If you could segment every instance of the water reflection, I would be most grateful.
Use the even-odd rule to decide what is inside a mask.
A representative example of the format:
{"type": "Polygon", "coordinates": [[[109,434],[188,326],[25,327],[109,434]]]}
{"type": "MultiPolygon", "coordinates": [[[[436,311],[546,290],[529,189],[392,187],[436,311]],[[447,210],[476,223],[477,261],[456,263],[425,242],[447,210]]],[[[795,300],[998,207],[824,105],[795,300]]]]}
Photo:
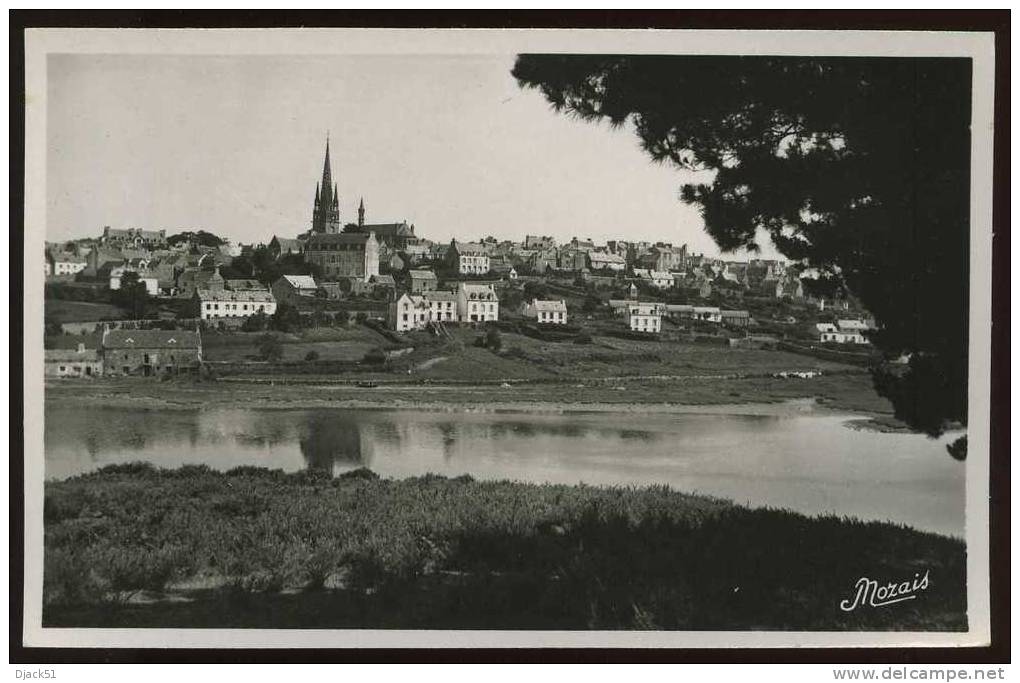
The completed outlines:
{"type": "Polygon", "coordinates": [[[333,474],[340,470],[370,466],[370,459],[363,446],[362,425],[352,418],[339,414],[313,412],[306,417],[299,443],[301,452],[309,469],[323,471],[333,474]]]}
{"type": "Polygon", "coordinates": [[[245,464],[295,471],[306,468],[335,473],[366,466],[383,476],[408,477],[431,472],[448,476],[470,474],[476,478],[601,485],[639,485],[658,484],[730,498],[739,503],[785,507],[813,514],[828,512],[870,519],[889,519],[945,533],[963,534],[964,466],[946,456],[943,443],[920,435],[882,434],[846,429],[843,416],[820,416],[580,414],[540,415],[398,411],[209,409],[205,410],[164,410],[47,407],[45,415],[46,477],[65,478],[112,463],[146,460],[162,468],[201,463],[222,471],[245,464]]]}

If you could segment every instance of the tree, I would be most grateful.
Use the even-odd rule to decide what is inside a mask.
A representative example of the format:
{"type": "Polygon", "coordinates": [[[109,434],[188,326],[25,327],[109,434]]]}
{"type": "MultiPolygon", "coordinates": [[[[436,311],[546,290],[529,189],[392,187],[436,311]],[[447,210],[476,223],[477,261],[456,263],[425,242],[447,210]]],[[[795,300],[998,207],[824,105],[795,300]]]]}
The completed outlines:
{"type": "Polygon", "coordinates": [[[241,326],[241,330],[245,332],[259,332],[266,329],[268,322],[268,317],[262,310],[245,318],[241,326]]]}
{"type": "Polygon", "coordinates": [[[283,356],[283,345],[279,338],[275,335],[269,334],[265,334],[259,340],[258,349],[260,357],[264,360],[273,362],[281,360],[283,356]]]}
{"type": "Polygon", "coordinates": [[[204,230],[197,231],[184,231],[171,236],[167,239],[167,243],[171,245],[175,245],[183,243],[187,243],[194,246],[219,247],[227,242],[216,235],[204,230]]]}
{"type": "Polygon", "coordinates": [[[269,322],[269,325],[271,329],[283,332],[289,332],[300,328],[302,323],[301,314],[295,306],[284,302],[280,302],[277,307],[269,322]]]}
{"type": "Polygon", "coordinates": [[[132,319],[140,319],[145,317],[149,303],[149,295],[145,283],[140,281],[138,272],[123,272],[120,281],[120,288],[112,292],[111,299],[114,304],[125,309],[132,319]]]}
{"type": "Polygon", "coordinates": [[[486,331],[485,338],[485,347],[492,351],[497,352],[501,349],[502,341],[499,330],[495,327],[491,327],[486,331]]]}
{"type": "Polygon", "coordinates": [[[831,292],[850,291],[874,316],[879,327],[870,340],[889,356],[910,355],[906,368],[878,367],[874,372],[876,390],[892,401],[897,416],[914,428],[937,436],[953,421],[966,424],[967,396],[970,116],[970,61],[960,59],[566,55],[521,55],[512,70],[521,87],[538,88],[556,110],[590,121],[606,120],[615,126],[631,125],[648,155],[690,174],[680,193],[681,200],[700,207],[707,230],[722,250],[757,249],[759,233],[768,235],[782,254],[820,272],[819,285],[831,292]]]}

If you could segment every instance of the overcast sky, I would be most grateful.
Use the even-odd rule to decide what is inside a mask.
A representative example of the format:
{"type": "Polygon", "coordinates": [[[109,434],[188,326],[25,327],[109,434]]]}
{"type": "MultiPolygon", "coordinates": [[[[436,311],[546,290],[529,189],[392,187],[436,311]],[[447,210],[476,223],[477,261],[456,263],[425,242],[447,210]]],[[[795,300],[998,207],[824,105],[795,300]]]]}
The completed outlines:
{"type": "Polygon", "coordinates": [[[54,241],[99,234],[103,226],[177,230],[202,228],[241,243],[268,242],[274,234],[291,237],[309,228],[315,184],[321,176],[325,137],[330,133],[334,180],[339,182],[342,222],[355,221],[358,201],[364,196],[368,222],[412,222],[418,235],[438,241],[481,238],[520,239],[527,234],[550,234],[563,241],[574,237],[640,239],[687,243],[694,252],[718,253],[695,208],[680,203],[677,191],[686,177],[672,167],[651,163],[632,131],[578,121],[553,112],[538,92],[521,90],[510,74],[514,56],[407,57],[353,56],[321,57],[231,56],[50,55],[48,65],[47,239],[54,241]]]}

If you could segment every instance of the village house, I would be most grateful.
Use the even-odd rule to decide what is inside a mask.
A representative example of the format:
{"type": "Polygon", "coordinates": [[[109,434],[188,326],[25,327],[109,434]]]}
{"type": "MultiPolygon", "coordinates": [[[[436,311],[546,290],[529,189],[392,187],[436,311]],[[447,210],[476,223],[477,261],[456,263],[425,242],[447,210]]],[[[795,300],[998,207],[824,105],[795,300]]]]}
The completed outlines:
{"type": "Polygon", "coordinates": [[[284,256],[293,254],[294,255],[302,254],[304,251],[304,241],[299,239],[278,237],[274,235],[268,245],[268,251],[274,260],[278,260],[284,256]]]}
{"type": "Polygon", "coordinates": [[[60,277],[72,276],[85,270],[87,263],[87,258],[67,252],[57,252],[45,251],[45,275],[48,277],[60,277]]]}
{"type": "Polygon", "coordinates": [[[100,349],[100,360],[104,376],[120,376],[131,375],[152,376],[196,371],[202,362],[201,338],[199,332],[182,330],[116,330],[104,329],[100,349]]]}
{"type": "Polygon", "coordinates": [[[306,262],[318,265],[322,270],[324,276],[331,279],[346,278],[367,282],[372,276],[379,274],[379,245],[373,232],[363,233],[313,233],[304,245],[304,253],[306,262]]]}
{"type": "Polygon", "coordinates": [[[695,306],[692,315],[693,319],[705,322],[720,323],[722,322],[722,317],[721,310],[717,307],[701,307],[695,306]]]}
{"type": "Polygon", "coordinates": [[[736,327],[748,327],[750,324],[750,315],[748,311],[740,310],[720,310],[719,314],[721,322],[728,325],[736,327]]]}
{"type": "Polygon", "coordinates": [[[635,268],[633,272],[637,278],[657,288],[664,289],[673,286],[673,277],[671,273],[664,271],[658,271],[635,268]]]}
{"type": "Polygon", "coordinates": [[[69,377],[73,378],[92,377],[102,376],[102,363],[96,349],[87,349],[84,343],[79,342],[76,349],[47,349],[44,353],[44,376],[62,378],[69,377]]]}
{"type": "Polygon", "coordinates": [[[190,267],[184,270],[178,275],[176,285],[176,296],[183,298],[193,298],[195,293],[200,289],[215,291],[224,289],[225,281],[218,269],[210,270],[190,267]]]}
{"type": "Polygon", "coordinates": [[[530,303],[526,303],[523,308],[523,313],[524,317],[531,318],[540,324],[558,324],[563,325],[567,324],[567,307],[564,300],[543,300],[533,299],[530,303]]]}
{"type": "Polygon", "coordinates": [[[588,269],[595,271],[622,272],[626,270],[626,260],[623,256],[613,253],[597,251],[587,252],[588,269]]]}
{"type": "Polygon", "coordinates": [[[352,280],[351,285],[351,293],[360,296],[369,295],[376,295],[394,297],[396,290],[396,282],[392,275],[385,274],[380,275],[373,275],[366,283],[358,280],[352,280]]]}
{"type": "Polygon", "coordinates": [[[271,285],[271,293],[277,303],[297,304],[301,299],[316,296],[319,288],[314,278],[309,275],[283,275],[271,285]]]}
{"type": "Polygon", "coordinates": [[[407,271],[407,277],[408,287],[411,294],[421,294],[433,291],[438,288],[438,279],[433,271],[421,269],[422,270],[411,270],[407,271]]]}
{"type": "Polygon", "coordinates": [[[198,317],[202,320],[225,318],[247,317],[259,313],[272,316],[276,310],[276,301],[270,292],[263,290],[210,290],[198,289],[195,295],[195,301],[198,317]]]}
{"type": "Polygon", "coordinates": [[[430,323],[430,305],[423,295],[412,295],[405,293],[389,305],[389,323],[391,328],[398,332],[420,329],[424,329],[430,323]]]}
{"type": "Polygon", "coordinates": [[[659,243],[653,246],[638,259],[641,266],[652,271],[666,271],[683,270],[686,266],[687,249],[686,245],[679,247],[673,247],[672,245],[659,243]]]}
{"type": "Polygon", "coordinates": [[[460,322],[485,322],[498,320],[499,306],[498,298],[492,286],[488,285],[459,283],[457,291],[457,306],[458,318],[460,322]]]}
{"type": "Polygon", "coordinates": [[[524,249],[536,249],[540,250],[555,249],[557,245],[555,238],[551,236],[546,236],[526,235],[524,242],[524,249]]]}
{"type": "Polygon", "coordinates": [[[160,293],[160,286],[158,277],[154,274],[147,271],[147,269],[140,269],[127,265],[121,265],[112,268],[109,273],[109,278],[108,285],[110,290],[115,291],[121,289],[121,285],[125,275],[128,273],[135,273],[137,276],[137,281],[145,286],[147,294],[151,296],[158,296],[160,293]]]}
{"type": "Polygon", "coordinates": [[[105,226],[100,241],[102,245],[120,249],[124,248],[147,249],[165,248],[167,245],[166,230],[146,230],[130,228],[126,229],[115,229],[105,226]]]}
{"type": "Polygon", "coordinates": [[[657,333],[661,332],[662,318],[665,308],[663,304],[652,302],[638,302],[633,301],[628,302],[627,311],[628,326],[633,331],[649,333],[657,333]]]}
{"type": "Polygon", "coordinates": [[[441,290],[434,290],[425,293],[422,295],[429,308],[429,320],[435,322],[453,322],[457,321],[457,308],[458,298],[456,292],[441,290]]]}
{"type": "Polygon", "coordinates": [[[487,274],[490,269],[490,258],[480,243],[459,243],[453,239],[446,254],[446,265],[461,274],[487,274]]]}

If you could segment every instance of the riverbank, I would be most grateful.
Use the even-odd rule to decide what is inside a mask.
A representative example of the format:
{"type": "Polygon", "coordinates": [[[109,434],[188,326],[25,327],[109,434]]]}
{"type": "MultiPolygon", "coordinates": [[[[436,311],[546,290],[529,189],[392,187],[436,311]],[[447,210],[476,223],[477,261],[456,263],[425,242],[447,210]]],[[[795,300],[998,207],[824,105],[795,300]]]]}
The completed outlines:
{"type": "Polygon", "coordinates": [[[147,378],[47,381],[45,389],[46,400],[57,404],[170,409],[187,409],[242,405],[253,408],[411,408],[419,410],[548,412],[595,411],[659,413],[686,412],[713,407],[755,405],[754,412],[764,414],[788,410],[790,401],[813,404],[814,408],[891,418],[891,404],[876,394],[866,373],[851,372],[807,378],[749,377],[626,378],[472,384],[464,382],[380,382],[375,386],[360,386],[353,382],[340,382],[324,377],[317,382],[304,378],[297,382],[283,378],[259,380],[197,380],[185,378],[162,382],[147,378]]]}
{"type": "Polygon", "coordinates": [[[965,630],[965,545],[960,541],[899,526],[746,507],[658,487],[634,489],[539,485],[430,477],[382,481],[365,469],[339,477],[244,468],[221,474],[201,466],[159,471],[147,465],[123,465],[64,481],[47,482],[45,492],[44,624],[49,626],[148,627],[651,629],[965,630]],[[929,574],[929,585],[917,599],[885,607],[860,607],[848,613],[838,608],[861,576],[898,582],[929,574]]]}

